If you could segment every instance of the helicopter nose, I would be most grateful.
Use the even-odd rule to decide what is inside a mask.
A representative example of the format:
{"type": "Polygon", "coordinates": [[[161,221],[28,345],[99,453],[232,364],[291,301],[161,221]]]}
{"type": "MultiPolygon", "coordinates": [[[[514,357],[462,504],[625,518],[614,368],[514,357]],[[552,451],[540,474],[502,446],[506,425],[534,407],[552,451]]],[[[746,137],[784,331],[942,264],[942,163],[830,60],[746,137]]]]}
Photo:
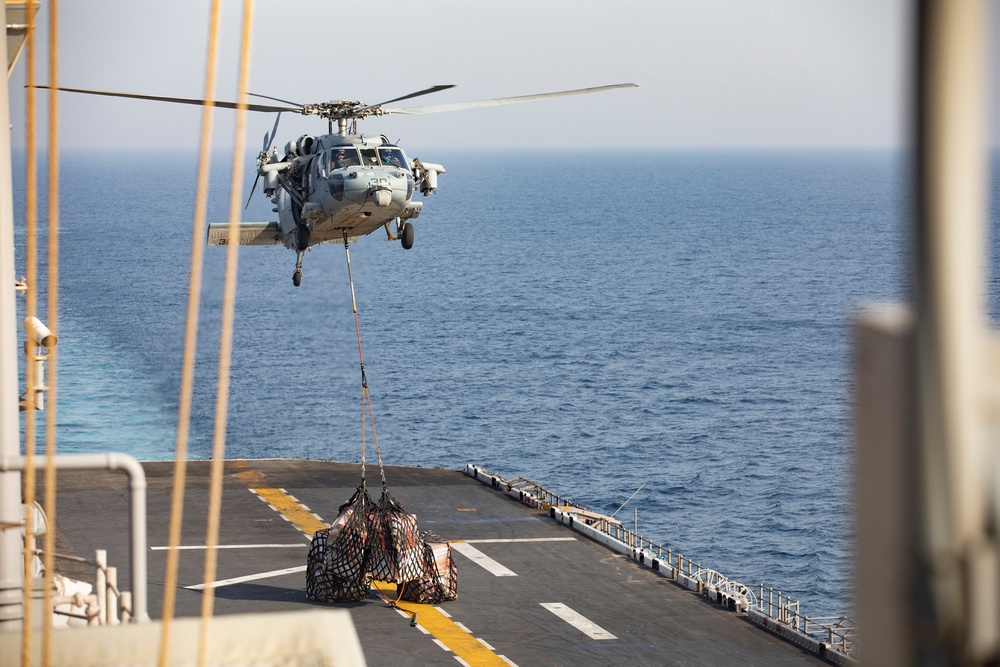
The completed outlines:
{"type": "Polygon", "coordinates": [[[386,179],[380,179],[372,184],[372,198],[376,206],[381,207],[386,207],[391,204],[392,196],[392,188],[386,179]]]}

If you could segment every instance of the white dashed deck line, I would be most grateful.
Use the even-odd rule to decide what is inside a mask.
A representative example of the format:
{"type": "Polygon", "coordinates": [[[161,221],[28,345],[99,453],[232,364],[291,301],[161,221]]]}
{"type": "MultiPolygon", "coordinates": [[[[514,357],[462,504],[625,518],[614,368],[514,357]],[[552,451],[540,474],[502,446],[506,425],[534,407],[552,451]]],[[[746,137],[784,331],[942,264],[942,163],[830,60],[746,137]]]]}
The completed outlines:
{"type": "Polygon", "coordinates": [[[540,603],[542,607],[548,610],[577,629],[593,639],[598,640],[606,640],[617,639],[616,636],[602,628],[579,613],[562,603],[540,603]]]}
{"type": "Polygon", "coordinates": [[[443,642],[436,638],[432,637],[432,641],[445,651],[450,653],[452,652],[443,642]]]}
{"type": "Polygon", "coordinates": [[[436,605],[435,609],[443,615],[448,618],[451,618],[451,615],[447,611],[442,608],[436,605]]]}
{"type": "Polygon", "coordinates": [[[578,541],[575,537],[565,536],[567,537],[520,538],[514,538],[476,539],[462,540],[462,542],[469,544],[496,543],[523,543],[546,542],[559,542],[578,541]]]}
{"type": "MultiPolygon", "coordinates": [[[[293,544],[253,544],[231,545],[217,545],[216,549],[244,549],[267,548],[305,548],[310,545],[302,543],[295,543],[293,544]]],[[[202,545],[189,545],[174,547],[172,549],[181,550],[205,550],[209,547],[202,545]]],[[[166,546],[151,546],[150,550],[169,550],[173,547],[166,546]]]]}
{"type": "Polygon", "coordinates": [[[454,657],[459,663],[465,667],[471,667],[471,665],[460,657],[461,656],[455,655],[454,657]]]}
{"type": "Polygon", "coordinates": [[[202,590],[206,588],[218,588],[245,582],[297,573],[306,572],[306,566],[300,566],[239,577],[211,582],[207,584],[200,584],[183,587],[189,590],[202,590]]]}
{"type": "Polygon", "coordinates": [[[470,544],[462,542],[451,543],[452,549],[460,553],[470,560],[488,571],[498,577],[507,576],[517,576],[515,572],[507,568],[495,560],[486,555],[470,544]]]}
{"type": "Polygon", "coordinates": [[[495,652],[496,649],[484,640],[480,638],[475,638],[489,650],[495,652]]]}
{"type": "Polygon", "coordinates": [[[499,658],[512,667],[518,667],[518,665],[504,655],[498,655],[499,658]]]}
{"type": "Polygon", "coordinates": [[[470,630],[463,624],[457,621],[453,621],[457,627],[458,627],[465,632],[471,635],[473,634],[471,630],[470,630]]]}

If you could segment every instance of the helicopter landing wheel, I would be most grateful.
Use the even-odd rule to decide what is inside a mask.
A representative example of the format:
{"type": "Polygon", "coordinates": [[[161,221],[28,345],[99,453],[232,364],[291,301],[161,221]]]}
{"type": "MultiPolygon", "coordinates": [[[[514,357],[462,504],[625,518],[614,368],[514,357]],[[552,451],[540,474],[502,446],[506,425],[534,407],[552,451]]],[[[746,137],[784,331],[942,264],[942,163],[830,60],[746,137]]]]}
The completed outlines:
{"type": "Polygon", "coordinates": [[[303,250],[297,250],[297,259],[295,269],[293,273],[293,282],[294,286],[298,287],[301,282],[302,270],[303,250]]]}
{"type": "Polygon", "coordinates": [[[404,249],[408,249],[412,248],[414,241],[414,229],[412,223],[406,222],[403,226],[400,235],[401,244],[404,249]]]}

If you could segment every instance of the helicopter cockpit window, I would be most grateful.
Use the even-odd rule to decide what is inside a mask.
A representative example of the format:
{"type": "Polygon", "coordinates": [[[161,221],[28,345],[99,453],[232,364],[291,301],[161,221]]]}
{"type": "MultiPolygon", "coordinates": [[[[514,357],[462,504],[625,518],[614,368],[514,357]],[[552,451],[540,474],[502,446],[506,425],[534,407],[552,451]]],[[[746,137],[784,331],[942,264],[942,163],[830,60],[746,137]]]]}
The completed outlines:
{"type": "Polygon", "coordinates": [[[352,166],[357,166],[361,164],[357,149],[353,147],[347,147],[345,148],[337,148],[332,151],[330,159],[331,169],[339,169],[352,166]]]}
{"type": "Polygon", "coordinates": [[[364,166],[379,166],[380,162],[375,149],[361,149],[362,158],[364,166]]]}
{"type": "Polygon", "coordinates": [[[405,157],[400,149],[396,148],[379,148],[378,151],[381,163],[386,166],[393,166],[401,168],[406,168],[407,164],[405,157]]]}

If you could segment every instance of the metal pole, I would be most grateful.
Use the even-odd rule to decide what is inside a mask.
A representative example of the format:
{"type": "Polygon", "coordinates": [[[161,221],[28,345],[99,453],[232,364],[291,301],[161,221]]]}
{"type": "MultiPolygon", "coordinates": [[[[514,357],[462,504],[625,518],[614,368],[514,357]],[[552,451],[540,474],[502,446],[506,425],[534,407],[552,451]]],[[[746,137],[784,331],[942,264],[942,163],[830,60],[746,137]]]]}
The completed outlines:
{"type": "Polygon", "coordinates": [[[643,489],[647,482],[645,482],[611,515],[612,518],[629,502],[643,489]]]}
{"type": "Polygon", "coordinates": [[[918,435],[920,543],[917,547],[919,574],[909,589],[924,593],[913,605],[920,612],[913,635],[918,651],[916,661],[976,661],[995,655],[995,623],[989,613],[975,613],[976,608],[995,609],[996,590],[982,584],[976,587],[977,554],[984,546],[989,523],[986,473],[995,463],[985,450],[983,361],[987,351],[985,300],[987,157],[987,4],[982,0],[924,0],[918,4],[918,54],[915,198],[916,271],[914,277],[918,385],[918,435]]]}
{"type": "MultiPolygon", "coordinates": [[[[15,292],[16,271],[14,253],[12,169],[8,77],[2,77],[0,88],[0,190],[0,457],[16,457],[20,455],[19,413],[18,408],[18,356],[15,292]]],[[[0,472],[0,631],[13,631],[19,629],[23,615],[21,592],[23,585],[22,541],[20,525],[22,521],[21,490],[21,477],[18,471],[0,472]]],[[[6,3],[3,3],[4,31],[3,40],[6,54],[6,3]]]]}

